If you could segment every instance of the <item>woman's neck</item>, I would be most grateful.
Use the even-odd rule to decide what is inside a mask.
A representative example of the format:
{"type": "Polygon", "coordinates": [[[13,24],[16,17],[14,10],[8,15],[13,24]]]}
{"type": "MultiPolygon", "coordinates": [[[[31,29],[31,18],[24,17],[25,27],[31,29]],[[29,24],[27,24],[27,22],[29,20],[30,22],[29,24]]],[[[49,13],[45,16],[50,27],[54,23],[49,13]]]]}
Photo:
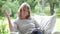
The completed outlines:
{"type": "Polygon", "coordinates": [[[30,20],[32,18],[28,17],[30,18],[20,18],[19,16],[19,19],[24,20],[30,20]]]}

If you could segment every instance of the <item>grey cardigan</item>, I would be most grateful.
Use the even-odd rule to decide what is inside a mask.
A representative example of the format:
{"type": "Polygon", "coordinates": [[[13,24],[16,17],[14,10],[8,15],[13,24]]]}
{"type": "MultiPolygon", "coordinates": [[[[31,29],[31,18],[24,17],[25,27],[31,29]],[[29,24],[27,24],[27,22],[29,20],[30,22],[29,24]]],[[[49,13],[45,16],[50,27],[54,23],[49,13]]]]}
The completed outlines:
{"type": "Polygon", "coordinates": [[[11,31],[15,32],[19,32],[19,34],[31,34],[31,33],[35,28],[39,28],[40,29],[39,27],[41,26],[34,20],[34,18],[31,19],[27,19],[21,20],[22,19],[17,19],[14,21],[13,30],[11,31]]]}

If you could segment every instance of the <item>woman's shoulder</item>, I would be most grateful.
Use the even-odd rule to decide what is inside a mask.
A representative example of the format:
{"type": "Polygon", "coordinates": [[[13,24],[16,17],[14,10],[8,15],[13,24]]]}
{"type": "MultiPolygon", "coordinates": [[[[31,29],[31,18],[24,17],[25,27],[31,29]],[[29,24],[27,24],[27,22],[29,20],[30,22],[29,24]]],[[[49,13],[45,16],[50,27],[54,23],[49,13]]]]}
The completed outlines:
{"type": "Polygon", "coordinates": [[[34,16],[31,16],[31,19],[34,20],[35,20],[34,16]]]}
{"type": "Polygon", "coordinates": [[[14,23],[20,22],[19,21],[19,19],[17,17],[14,21],[14,23]]]}
{"type": "Polygon", "coordinates": [[[31,20],[35,22],[36,20],[33,15],[32,17],[31,15],[31,20]]]}

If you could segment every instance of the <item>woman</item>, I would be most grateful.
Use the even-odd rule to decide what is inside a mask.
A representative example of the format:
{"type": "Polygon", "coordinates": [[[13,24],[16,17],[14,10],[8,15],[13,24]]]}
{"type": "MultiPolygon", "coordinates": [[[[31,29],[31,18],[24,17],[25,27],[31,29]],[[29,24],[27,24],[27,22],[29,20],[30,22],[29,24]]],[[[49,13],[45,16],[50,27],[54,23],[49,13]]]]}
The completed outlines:
{"type": "Polygon", "coordinates": [[[39,24],[31,17],[30,12],[30,8],[29,4],[25,3],[24,3],[19,7],[18,14],[18,20],[17,18],[14,22],[14,26],[12,26],[10,19],[10,17],[6,11],[6,16],[8,19],[8,20],[10,31],[15,32],[19,32],[19,34],[29,34],[33,33],[34,30],[39,28],[39,24]]]}

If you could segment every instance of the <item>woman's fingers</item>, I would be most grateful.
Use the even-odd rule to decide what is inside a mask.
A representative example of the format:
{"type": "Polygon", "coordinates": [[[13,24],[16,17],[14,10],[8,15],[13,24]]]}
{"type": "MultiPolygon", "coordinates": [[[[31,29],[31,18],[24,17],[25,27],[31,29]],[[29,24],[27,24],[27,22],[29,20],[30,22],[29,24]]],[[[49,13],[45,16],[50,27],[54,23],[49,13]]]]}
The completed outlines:
{"type": "Polygon", "coordinates": [[[7,18],[11,16],[10,15],[9,16],[7,12],[5,12],[5,15],[7,18]]]}

